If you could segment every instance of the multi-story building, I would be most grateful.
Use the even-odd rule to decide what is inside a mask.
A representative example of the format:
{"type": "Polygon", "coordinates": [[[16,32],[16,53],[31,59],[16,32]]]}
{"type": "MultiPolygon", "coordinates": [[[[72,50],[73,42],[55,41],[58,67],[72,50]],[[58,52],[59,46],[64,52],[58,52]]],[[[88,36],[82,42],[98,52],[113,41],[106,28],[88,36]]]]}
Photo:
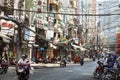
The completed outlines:
{"type": "Polygon", "coordinates": [[[97,34],[96,30],[97,32],[96,27],[96,15],[95,17],[96,11],[96,0],[80,0],[80,5],[81,3],[80,8],[80,14],[82,14],[84,15],[81,15],[80,19],[81,21],[82,27],[83,25],[83,30],[84,32],[83,33],[85,46],[90,48],[91,47],[95,47],[96,43],[97,44],[96,40],[97,42],[97,37],[96,32],[97,34]]]}
{"type": "MultiPolygon", "coordinates": [[[[101,29],[103,35],[100,37],[105,37],[104,34],[108,35],[107,36],[109,45],[113,44],[115,41],[115,30],[118,25],[119,27],[119,23],[120,19],[119,18],[118,19],[119,15],[109,15],[111,16],[107,15],[105,16],[99,16],[98,21],[99,26],[101,29]]],[[[96,3],[98,3],[97,6],[98,8],[97,9],[99,14],[118,14],[119,12],[119,0],[113,0],[115,1],[107,0],[105,1],[100,2],[102,1],[98,2],[96,3]]]]}

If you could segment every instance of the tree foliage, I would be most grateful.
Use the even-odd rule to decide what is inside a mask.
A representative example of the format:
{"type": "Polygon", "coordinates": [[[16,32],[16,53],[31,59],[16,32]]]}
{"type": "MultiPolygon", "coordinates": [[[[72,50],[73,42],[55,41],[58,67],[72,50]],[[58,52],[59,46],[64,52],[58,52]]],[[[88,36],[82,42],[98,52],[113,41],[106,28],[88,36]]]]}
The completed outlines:
{"type": "MultiPolygon", "coordinates": [[[[34,3],[35,0],[25,0],[25,9],[28,10],[29,10],[33,8],[35,4],[34,3]]],[[[28,13],[27,12],[27,14],[28,14],[28,13]]]]}

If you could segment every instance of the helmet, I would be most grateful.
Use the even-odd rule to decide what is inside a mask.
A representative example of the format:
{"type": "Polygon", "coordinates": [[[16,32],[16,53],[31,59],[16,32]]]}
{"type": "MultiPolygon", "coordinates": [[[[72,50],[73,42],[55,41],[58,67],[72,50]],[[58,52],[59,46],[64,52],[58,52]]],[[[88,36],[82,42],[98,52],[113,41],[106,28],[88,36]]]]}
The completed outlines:
{"type": "Polygon", "coordinates": [[[23,57],[25,57],[24,53],[22,56],[23,57]]]}
{"type": "Polygon", "coordinates": [[[98,64],[102,62],[98,61],[97,61],[98,64]]]}
{"type": "Polygon", "coordinates": [[[102,64],[103,62],[99,60],[97,63],[98,64],[102,64]]]}

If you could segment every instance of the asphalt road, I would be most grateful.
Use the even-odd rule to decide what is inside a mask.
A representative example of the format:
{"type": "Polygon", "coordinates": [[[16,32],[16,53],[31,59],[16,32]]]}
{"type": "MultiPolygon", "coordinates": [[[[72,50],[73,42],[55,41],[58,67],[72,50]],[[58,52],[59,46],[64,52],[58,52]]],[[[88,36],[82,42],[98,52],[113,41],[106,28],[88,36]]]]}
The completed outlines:
{"type": "MultiPolygon", "coordinates": [[[[32,75],[30,75],[30,79],[28,80],[94,80],[93,77],[93,72],[96,66],[96,62],[95,62],[89,61],[91,62],[86,62],[82,67],[80,64],[76,64],[68,65],[67,67],[63,68],[58,67],[54,68],[46,68],[36,69],[34,70],[34,74],[32,75]]],[[[6,74],[0,74],[0,80],[17,80],[17,75],[15,73],[15,69],[9,69],[8,73],[6,74]]]]}

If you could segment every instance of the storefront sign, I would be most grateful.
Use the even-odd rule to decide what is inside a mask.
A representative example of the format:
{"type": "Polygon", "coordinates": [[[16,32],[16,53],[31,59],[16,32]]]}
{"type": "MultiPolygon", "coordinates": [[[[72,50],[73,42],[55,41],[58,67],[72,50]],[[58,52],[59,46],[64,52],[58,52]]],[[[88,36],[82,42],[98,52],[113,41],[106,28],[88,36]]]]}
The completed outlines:
{"type": "Polygon", "coordinates": [[[46,33],[46,39],[49,40],[54,37],[54,31],[52,30],[47,30],[46,33]]]}
{"type": "Polygon", "coordinates": [[[30,35],[30,31],[27,29],[25,29],[24,34],[25,32],[24,38],[25,40],[29,40],[30,35]]]}
{"type": "Polygon", "coordinates": [[[1,26],[2,24],[2,27],[9,28],[13,28],[14,25],[12,23],[6,22],[2,22],[1,26]]]}
{"type": "Polygon", "coordinates": [[[1,32],[5,34],[13,36],[14,32],[14,23],[10,21],[1,20],[0,25],[1,23],[1,32]]]}
{"type": "MultiPolygon", "coordinates": [[[[120,26],[116,27],[116,36],[115,47],[117,48],[115,48],[117,52],[119,52],[120,52],[120,27],[118,27],[120,26]]],[[[120,53],[118,53],[119,55],[120,53]]]]}
{"type": "Polygon", "coordinates": [[[38,13],[41,13],[42,11],[42,2],[43,1],[39,0],[37,2],[37,9],[38,13]]]}

